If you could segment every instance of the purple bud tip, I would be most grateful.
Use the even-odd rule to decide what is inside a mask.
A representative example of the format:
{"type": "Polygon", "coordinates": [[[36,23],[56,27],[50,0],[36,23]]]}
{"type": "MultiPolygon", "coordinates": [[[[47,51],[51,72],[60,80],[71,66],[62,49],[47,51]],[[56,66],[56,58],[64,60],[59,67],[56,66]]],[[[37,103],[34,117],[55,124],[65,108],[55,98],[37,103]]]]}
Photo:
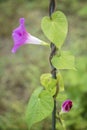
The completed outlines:
{"type": "Polygon", "coordinates": [[[63,102],[62,107],[62,112],[69,112],[72,107],[72,105],[73,105],[71,100],[67,100],[63,102]]]}
{"type": "Polygon", "coordinates": [[[20,18],[19,20],[20,24],[24,24],[25,23],[25,19],[24,18],[20,18]]]}

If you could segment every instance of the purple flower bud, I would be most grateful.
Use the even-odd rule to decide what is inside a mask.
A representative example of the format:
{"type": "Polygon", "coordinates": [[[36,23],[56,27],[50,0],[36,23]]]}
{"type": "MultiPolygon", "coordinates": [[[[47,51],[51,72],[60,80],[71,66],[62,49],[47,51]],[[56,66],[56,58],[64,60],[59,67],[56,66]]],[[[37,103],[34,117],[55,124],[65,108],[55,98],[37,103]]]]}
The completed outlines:
{"type": "Polygon", "coordinates": [[[15,53],[18,49],[19,48],[23,45],[26,44],[39,44],[46,45],[48,44],[39,39],[33,36],[29,33],[26,31],[25,24],[25,19],[24,18],[20,18],[19,22],[20,24],[18,28],[17,26],[17,28],[13,30],[12,34],[13,42],[14,40],[14,45],[12,49],[12,53],[15,53]]]}
{"type": "Polygon", "coordinates": [[[67,100],[63,102],[62,106],[62,110],[60,111],[65,112],[69,112],[72,107],[72,105],[73,105],[71,100],[67,100]]]}

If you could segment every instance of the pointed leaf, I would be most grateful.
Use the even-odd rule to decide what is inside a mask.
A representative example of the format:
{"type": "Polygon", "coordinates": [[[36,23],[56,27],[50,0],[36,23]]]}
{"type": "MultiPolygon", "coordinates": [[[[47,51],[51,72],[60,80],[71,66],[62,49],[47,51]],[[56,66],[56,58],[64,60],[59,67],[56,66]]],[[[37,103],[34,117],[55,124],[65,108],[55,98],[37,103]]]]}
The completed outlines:
{"type": "Polygon", "coordinates": [[[62,12],[58,11],[56,11],[56,12],[52,14],[52,19],[51,19],[48,17],[47,16],[42,19],[42,21],[41,26],[44,33],[50,41],[54,43],[57,47],[59,47],[63,44],[67,34],[68,29],[68,25],[66,17],[62,12]]]}
{"type": "Polygon", "coordinates": [[[74,56],[69,53],[70,52],[65,51],[61,51],[61,55],[59,56],[55,55],[52,60],[52,64],[58,69],[74,69],[75,71],[75,60],[74,56]]]}
{"type": "Polygon", "coordinates": [[[31,97],[27,107],[26,114],[26,119],[29,126],[29,130],[33,124],[38,122],[42,120],[51,114],[51,113],[53,109],[54,103],[53,104],[53,99],[49,92],[45,90],[42,90],[41,86],[40,88],[39,88],[36,90],[34,92],[31,97]]]}

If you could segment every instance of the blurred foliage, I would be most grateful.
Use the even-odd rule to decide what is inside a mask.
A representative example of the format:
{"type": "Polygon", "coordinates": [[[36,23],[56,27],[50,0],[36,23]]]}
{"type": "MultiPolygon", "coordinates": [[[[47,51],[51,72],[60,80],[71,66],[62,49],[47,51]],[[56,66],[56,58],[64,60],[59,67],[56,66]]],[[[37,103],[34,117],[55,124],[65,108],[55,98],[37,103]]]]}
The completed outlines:
{"type": "MultiPolygon", "coordinates": [[[[40,23],[41,19],[44,15],[48,15],[48,7],[49,1],[45,0],[41,1],[42,0],[0,0],[0,23],[1,27],[0,32],[0,130],[26,130],[28,129],[24,119],[25,109],[26,111],[26,105],[33,90],[40,85],[39,80],[41,73],[50,73],[50,68],[49,64],[48,55],[51,52],[47,48],[38,46],[28,46],[28,45],[21,47],[20,51],[15,55],[11,54],[12,41],[11,40],[11,33],[14,27],[18,26],[18,20],[21,16],[26,18],[26,25],[30,32],[34,34],[43,39],[42,32],[40,28],[40,23]]],[[[76,57],[76,63],[77,71],[63,71],[62,74],[64,78],[66,93],[67,91],[67,98],[70,98],[73,102],[73,107],[71,111],[63,117],[67,126],[67,130],[87,130],[87,101],[86,103],[87,97],[87,42],[87,8],[86,3],[87,5],[87,0],[57,0],[56,9],[63,11],[67,14],[68,19],[69,23],[69,31],[68,35],[64,49],[70,48],[72,52],[76,57]]],[[[51,130],[51,116],[49,118],[40,123],[35,125],[31,130],[51,130]]],[[[59,129],[62,129],[60,125],[58,125],[59,129]]]]}
{"type": "Polygon", "coordinates": [[[87,19],[87,5],[83,7],[77,12],[79,16],[80,16],[87,19]]]}
{"type": "Polygon", "coordinates": [[[66,120],[66,124],[69,128],[71,130],[86,130],[87,128],[87,122],[86,124],[87,118],[87,104],[86,100],[87,90],[87,73],[86,75],[87,69],[87,58],[85,57],[80,57],[76,60],[77,62],[77,71],[68,71],[66,76],[64,77],[65,81],[66,90],[68,97],[68,98],[72,99],[73,103],[73,108],[71,112],[67,114],[66,115],[67,119],[64,120],[66,120]]]}

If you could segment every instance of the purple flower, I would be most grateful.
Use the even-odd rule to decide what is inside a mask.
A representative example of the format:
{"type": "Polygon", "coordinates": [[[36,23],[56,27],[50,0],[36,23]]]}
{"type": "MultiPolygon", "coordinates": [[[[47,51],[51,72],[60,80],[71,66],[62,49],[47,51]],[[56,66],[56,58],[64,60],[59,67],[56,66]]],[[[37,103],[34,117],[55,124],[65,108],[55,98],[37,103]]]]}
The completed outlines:
{"type": "Polygon", "coordinates": [[[13,42],[14,40],[14,45],[12,49],[12,53],[15,53],[22,45],[27,44],[39,44],[46,45],[48,44],[39,39],[33,36],[26,31],[25,24],[25,19],[24,18],[20,18],[19,22],[20,22],[19,28],[18,26],[17,28],[13,30],[12,34],[13,42]]]}
{"type": "Polygon", "coordinates": [[[71,100],[67,100],[63,102],[62,106],[62,110],[60,111],[65,112],[69,112],[72,107],[72,105],[73,105],[71,100]]]}

